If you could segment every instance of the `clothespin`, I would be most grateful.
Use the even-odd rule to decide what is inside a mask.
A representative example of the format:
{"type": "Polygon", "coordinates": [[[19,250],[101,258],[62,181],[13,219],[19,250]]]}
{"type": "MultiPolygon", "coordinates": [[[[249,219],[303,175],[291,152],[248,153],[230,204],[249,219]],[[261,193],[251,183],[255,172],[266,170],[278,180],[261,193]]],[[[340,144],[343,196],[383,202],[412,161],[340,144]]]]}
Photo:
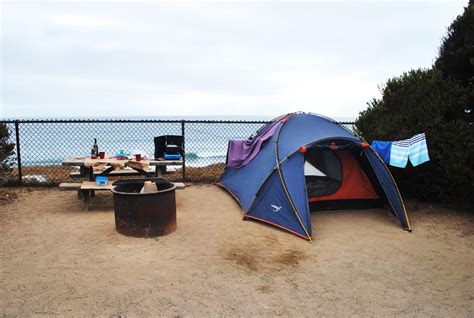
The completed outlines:
{"type": "Polygon", "coordinates": [[[364,148],[368,148],[369,146],[369,144],[365,142],[361,142],[361,145],[360,156],[362,156],[363,150],[364,148]]]}

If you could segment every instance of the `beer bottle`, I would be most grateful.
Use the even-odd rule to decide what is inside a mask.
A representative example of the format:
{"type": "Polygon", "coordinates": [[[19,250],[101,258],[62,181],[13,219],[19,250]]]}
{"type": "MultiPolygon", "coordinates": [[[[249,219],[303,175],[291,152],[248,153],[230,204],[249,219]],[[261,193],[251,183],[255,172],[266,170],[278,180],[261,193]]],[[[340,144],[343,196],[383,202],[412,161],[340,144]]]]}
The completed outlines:
{"type": "Polygon", "coordinates": [[[96,159],[98,155],[98,149],[97,140],[95,137],[93,146],[91,150],[91,157],[92,159],[96,159]]]}
{"type": "Polygon", "coordinates": [[[97,158],[99,155],[99,149],[98,147],[97,140],[98,139],[94,138],[94,144],[95,154],[97,158]]]}

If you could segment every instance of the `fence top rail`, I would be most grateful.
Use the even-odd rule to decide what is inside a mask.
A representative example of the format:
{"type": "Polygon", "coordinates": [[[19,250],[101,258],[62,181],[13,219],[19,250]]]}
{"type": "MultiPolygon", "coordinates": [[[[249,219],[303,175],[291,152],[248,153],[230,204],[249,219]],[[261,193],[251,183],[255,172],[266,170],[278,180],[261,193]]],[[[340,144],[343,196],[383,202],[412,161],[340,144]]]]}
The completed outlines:
{"type": "MultiPolygon", "coordinates": [[[[27,124],[50,123],[119,123],[172,123],[197,124],[201,123],[216,124],[265,124],[270,123],[270,121],[256,120],[183,120],[173,120],[151,119],[150,120],[144,119],[10,119],[6,120],[0,120],[0,123],[7,124],[27,124]]],[[[350,121],[340,121],[339,124],[353,125],[356,122],[350,121]]]]}
{"type": "Polygon", "coordinates": [[[9,124],[18,123],[22,124],[27,123],[192,123],[214,123],[235,124],[239,123],[258,124],[263,124],[271,122],[269,121],[263,121],[241,120],[183,120],[175,119],[171,120],[163,119],[101,119],[9,119],[7,120],[0,120],[0,123],[11,123],[9,124]]]}

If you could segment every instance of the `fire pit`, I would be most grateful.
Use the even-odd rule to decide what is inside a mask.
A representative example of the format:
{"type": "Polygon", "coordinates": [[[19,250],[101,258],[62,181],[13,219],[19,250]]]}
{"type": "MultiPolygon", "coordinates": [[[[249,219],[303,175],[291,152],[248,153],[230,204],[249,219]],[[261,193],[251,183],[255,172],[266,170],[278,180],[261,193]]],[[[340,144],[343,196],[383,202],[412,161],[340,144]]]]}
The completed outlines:
{"type": "Polygon", "coordinates": [[[120,233],[128,236],[141,237],[153,237],[166,235],[176,230],[176,214],[175,185],[161,178],[148,178],[144,179],[133,179],[116,181],[112,189],[114,201],[115,220],[116,230],[120,233]],[[158,192],[150,193],[140,193],[145,181],[151,181],[156,183],[158,192]]]}

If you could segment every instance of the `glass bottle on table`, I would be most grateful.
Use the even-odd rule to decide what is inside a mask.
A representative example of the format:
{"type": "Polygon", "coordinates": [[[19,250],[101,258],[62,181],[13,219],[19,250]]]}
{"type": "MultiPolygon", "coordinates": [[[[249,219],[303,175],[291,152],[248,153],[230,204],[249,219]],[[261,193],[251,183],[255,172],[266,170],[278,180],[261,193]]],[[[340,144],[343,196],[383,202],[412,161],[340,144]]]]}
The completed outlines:
{"type": "Polygon", "coordinates": [[[91,150],[91,157],[92,159],[96,159],[97,158],[99,153],[98,148],[97,140],[98,139],[94,138],[94,142],[93,146],[91,150]]]}
{"type": "Polygon", "coordinates": [[[99,157],[99,148],[97,143],[97,139],[95,137],[94,142],[95,153],[97,158],[99,157]]]}

